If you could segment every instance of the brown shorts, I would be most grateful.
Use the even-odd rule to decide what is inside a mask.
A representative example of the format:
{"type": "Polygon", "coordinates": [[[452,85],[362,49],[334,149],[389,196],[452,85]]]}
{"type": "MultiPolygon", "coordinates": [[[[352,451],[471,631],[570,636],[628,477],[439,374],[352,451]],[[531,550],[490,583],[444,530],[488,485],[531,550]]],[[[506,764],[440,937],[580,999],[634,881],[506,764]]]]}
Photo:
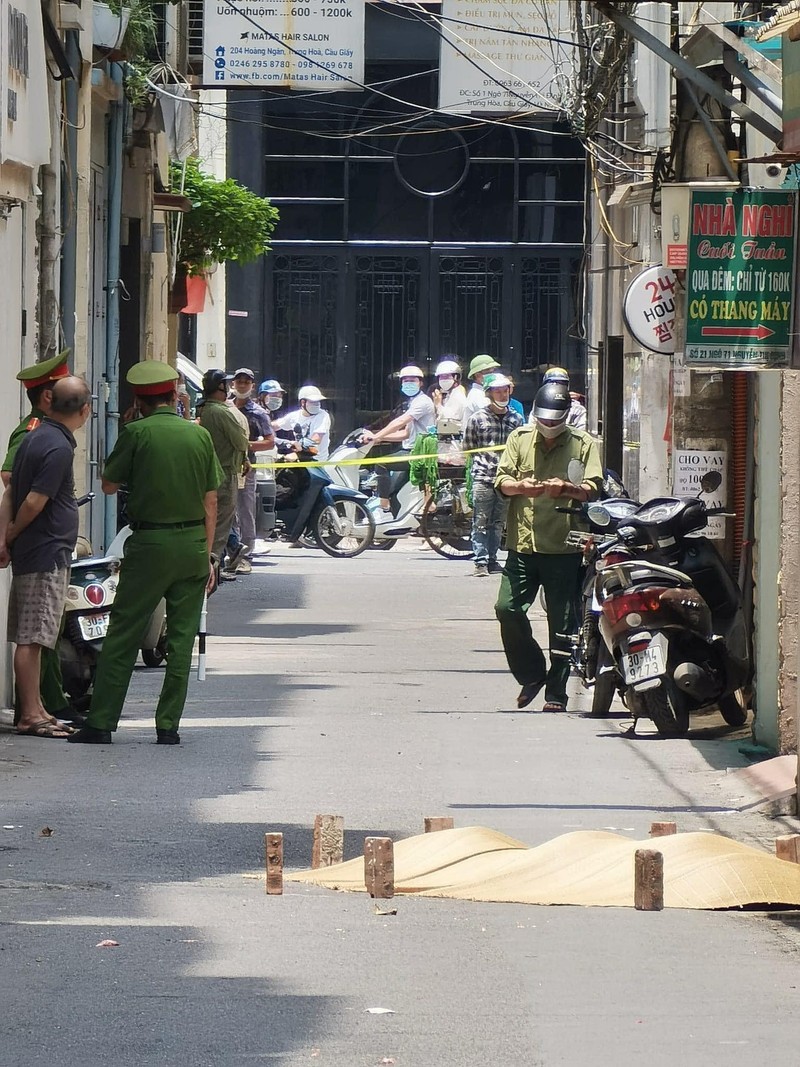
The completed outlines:
{"type": "Polygon", "coordinates": [[[7,637],[9,641],[19,644],[34,644],[53,649],[57,644],[70,576],[70,568],[61,568],[48,572],[37,572],[13,576],[9,601],[7,637]]]}

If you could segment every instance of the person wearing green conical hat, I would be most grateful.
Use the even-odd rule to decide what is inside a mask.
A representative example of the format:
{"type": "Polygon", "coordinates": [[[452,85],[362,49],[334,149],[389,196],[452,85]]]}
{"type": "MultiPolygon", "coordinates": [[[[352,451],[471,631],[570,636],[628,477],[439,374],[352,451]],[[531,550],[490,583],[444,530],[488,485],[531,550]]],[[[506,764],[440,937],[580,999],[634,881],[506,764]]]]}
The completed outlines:
{"type": "MultiPolygon", "coordinates": [[[[54,382],[69,375],[67,361],[71,351],[67,348],[51,358],[22,369],[16,376],[25,388],[31,408],[10,435],[0,474],[4,487],[9,485],[15,456],[26,434],[38,428],[51,409],[52,389],[54,382]]],[[[73,717],[69,699],[64,689],[59,654],[57,648],[42,648],[40,663],[40,696],[45,709],[53,717],[64,719],[73,717]]],[[[19,717],[19,709],[15,708],[15,724],[19,717]]]]}
{"type": "Polygon", "coordinates": [[[109,744],[119,721],[142,636],[148,620],[162,598],[166,601],[166,671],[155,715],[157,744],[179,745],[178,728],[187,693],[193,646],[199,626],[204,594],[214,579],[210,553],[216,524],[217,489],[224,477],[207,430],[177,415],[176,371],[163,361],[147,360],[133,366],[127,376],[143,417],[126,424],[104,466],[101,485],[104,493],[112,495],[124,484],[128,491],[127,507],[132,531],[126,545],[109,627],[98,665],[89,712],[83,727],[68,740],[78,743],[109,744]]]}
{"type": "Polygon", "coordinates": [[[481,354],[474,357],[470,364],[468,371],[468,377],[473,383],[467,397],[462,420],[462,434],[471,416],[488,405],[488,400],[484,394],[483,383],[484,379],[487,374],[500,368],[500,364],[488,354],[481,354]]]}

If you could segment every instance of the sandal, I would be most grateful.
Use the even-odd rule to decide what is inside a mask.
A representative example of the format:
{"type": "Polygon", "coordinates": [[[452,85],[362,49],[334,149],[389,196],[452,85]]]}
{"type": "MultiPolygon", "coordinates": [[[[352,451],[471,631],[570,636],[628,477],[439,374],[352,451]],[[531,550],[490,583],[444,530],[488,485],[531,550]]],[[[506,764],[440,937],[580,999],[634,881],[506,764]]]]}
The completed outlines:
{"type": "Polygon", "coordinates": [[[545,679],[523,685],[517,698],[517,708],[521,710],[529,705],[533,701],[545,684],[545,679]]]}
{"type": "Polygon", "coordinates": [[[566,705],[557,701],[547,701],[544,705],[542,711],[551,713],[566,712],[566,705]]]}
{"type": "Polygon", "coordinates": [[[51,739],[65,739],[76,731],[70,727],[65,726],[51,719],[44,719],[23,729],[17,728],[16,733],[23,736],[32,736],[51,739]]]}

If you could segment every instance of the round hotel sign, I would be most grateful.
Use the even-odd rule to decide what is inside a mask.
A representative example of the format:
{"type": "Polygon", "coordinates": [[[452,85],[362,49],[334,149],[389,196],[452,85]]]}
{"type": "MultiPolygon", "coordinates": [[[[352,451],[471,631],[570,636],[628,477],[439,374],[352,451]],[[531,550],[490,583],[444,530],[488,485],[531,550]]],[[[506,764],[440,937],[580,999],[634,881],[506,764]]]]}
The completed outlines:
{"type": "Polygon", "coordinates": [[[637,344],[652,352],[669,355],[675,352],[675,296],[676,276],[671,268],[658,265],[646,269],[633,279],[626,291],[623,303],[623,315],[626,327],[637,344]]]}

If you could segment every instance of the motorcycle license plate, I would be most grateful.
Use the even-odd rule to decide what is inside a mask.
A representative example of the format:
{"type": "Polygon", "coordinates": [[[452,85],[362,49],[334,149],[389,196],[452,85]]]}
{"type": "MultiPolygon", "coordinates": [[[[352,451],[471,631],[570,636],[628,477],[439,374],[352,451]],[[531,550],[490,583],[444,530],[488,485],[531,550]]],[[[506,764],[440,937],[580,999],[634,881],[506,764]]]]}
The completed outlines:
{"type": "Polygon", "coordinates": [[[80,616],[78,620],[80,632],[83,639],[89,641],[102,639],[106,636],[108,629],[110,617],[110,612],[103,612],[99,613],[89,614],[80,616]]]}
{"type": "Polygon", "coordinates": [[[654,643],[641,651],[624,655],[621,660],[626,684],[633,684],[655,678],[664,675],[666,668],[664,650],[659,643],[654,643]]]}

